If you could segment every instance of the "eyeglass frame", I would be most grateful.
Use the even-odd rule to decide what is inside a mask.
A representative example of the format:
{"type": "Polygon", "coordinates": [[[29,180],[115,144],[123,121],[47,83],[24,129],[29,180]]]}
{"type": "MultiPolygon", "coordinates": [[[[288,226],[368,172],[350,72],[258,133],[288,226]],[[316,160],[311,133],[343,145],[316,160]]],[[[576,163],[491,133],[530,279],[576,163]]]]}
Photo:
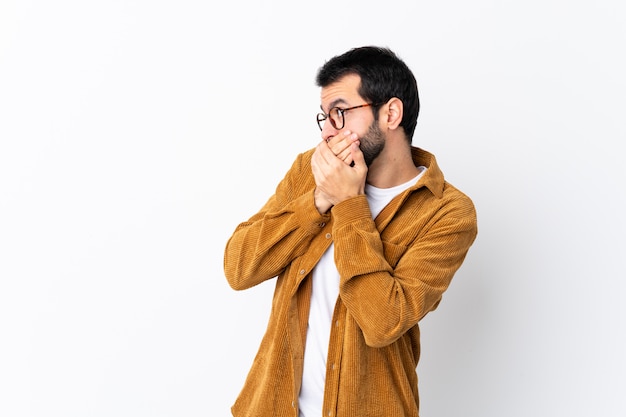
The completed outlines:
{"type": "Polygon", "coordinates": [[[330,109],[328,113],[321,112],[317,114],[317,119],[318,127],[323,131],[323,127],[322,123],[329,119],[332,126],[337,130],[341,130],[345,125],[345,112],[355,109],[370,106],[375,107],[380,105],[384,103],[366,103],[364,104],[347,108],[341,108],[336,106],[330,109]],[[341,126],[337,126],[334,121],[330,114],[335,108],[341,118],[342,124],[341,126]]]}

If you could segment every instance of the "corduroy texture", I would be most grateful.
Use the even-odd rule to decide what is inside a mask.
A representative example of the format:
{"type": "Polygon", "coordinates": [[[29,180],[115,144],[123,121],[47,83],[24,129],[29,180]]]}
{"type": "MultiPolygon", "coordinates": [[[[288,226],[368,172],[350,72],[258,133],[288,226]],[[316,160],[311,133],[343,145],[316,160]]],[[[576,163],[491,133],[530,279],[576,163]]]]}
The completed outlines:
{"type": "Polygon", "coordinates": [[[266,332],[243,388],[232,409],[234,417],[276,417],[297,416],[311,288],[311,271],[333,240],[335,245],[335,260],[340,276],[339,298],[336,305],[330,337],[323,414],[330,417],[417,417],[419,405],[416,369],[420,352],[418,321],[437,307],[453,276],[462,263],[477,234],[477,220],[472,200],[445,181],[433,155],[419,148],[411,148],[415,165],[429,168],[415,185],[393,199],[373,221],[365,196],[355,197],[334,206],[328,214],[320,215],[314,204],[313,194],[315,185],[310,165],[313,150],[299,155],[273,195],[259,212],[238,226],[226,245],[224,264],[226,278],[234,290],[246,289],[273,277],[277,278],[271,313],[266,332]]]}

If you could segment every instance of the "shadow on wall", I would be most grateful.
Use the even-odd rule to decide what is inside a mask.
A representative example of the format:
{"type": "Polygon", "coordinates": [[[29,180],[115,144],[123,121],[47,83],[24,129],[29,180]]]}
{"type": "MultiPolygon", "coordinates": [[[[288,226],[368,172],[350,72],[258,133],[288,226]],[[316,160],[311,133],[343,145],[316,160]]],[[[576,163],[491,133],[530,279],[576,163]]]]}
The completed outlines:
{"type": "Polygon", "coordinates": [[[501,313],[499,305],[498,282],[502,282],[504,278],[494,268],[493,256],[498,256],[488,252],[489,247],[481,244],[481,233],[479,227],[479,236],[470,250],[464,263],[454,278],[437,309],[426,316],[420,324],[421,330],[422,351],[418,369],[421,414],[434,416],[455,415],[480,415],[479,410],[489,402],[493,394],[493,381],[497,380],[497,375],[488,375],[501,365],[494,363],[501,358],[510,356],[507,352],[513,352],[499,343],[501,327],[507,328],[506,315],[501,313]],[[468,411],[468,405],[477,409],[477,414],[468,411]]]}

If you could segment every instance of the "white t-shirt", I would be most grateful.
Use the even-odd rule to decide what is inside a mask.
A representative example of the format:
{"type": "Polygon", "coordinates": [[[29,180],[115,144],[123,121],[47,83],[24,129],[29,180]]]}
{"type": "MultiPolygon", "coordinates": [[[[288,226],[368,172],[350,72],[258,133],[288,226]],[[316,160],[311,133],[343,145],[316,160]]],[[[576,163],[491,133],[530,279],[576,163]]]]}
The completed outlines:
{"type": "MultiPolygon", "coordinates": [[[[299,397],[299,403],[300,417],[316,417],[322,415],[322,410],[326,371],[326,363],[332,318],[339,293],[339,275],[334,260],[334,245],[332,243],[313,270],[312,275],[313,283],[305,349],[302,385],[299,397]]],[[[421,171],[416,177],[405,183],[391,188],[382,189],[366,184],[365,192],[371,212],[374,219],[394,197],[415,184],[425,171],[426,167],[420,167],[421,171]]]]}

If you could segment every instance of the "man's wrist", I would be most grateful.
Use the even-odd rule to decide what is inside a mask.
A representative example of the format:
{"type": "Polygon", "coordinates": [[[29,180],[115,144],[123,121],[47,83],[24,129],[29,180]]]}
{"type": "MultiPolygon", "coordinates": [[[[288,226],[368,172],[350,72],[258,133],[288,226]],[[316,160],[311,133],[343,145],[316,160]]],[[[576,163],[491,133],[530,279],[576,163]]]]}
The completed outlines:
{"type": "Polygon", "coordinates": [[[332,202],[331,204],[323,195],[321,191],[317,188],[316,188],[314,192],[314,202],[317,209],[320,214],[325,214],[329,211],[332,206],[332,202]]]}

